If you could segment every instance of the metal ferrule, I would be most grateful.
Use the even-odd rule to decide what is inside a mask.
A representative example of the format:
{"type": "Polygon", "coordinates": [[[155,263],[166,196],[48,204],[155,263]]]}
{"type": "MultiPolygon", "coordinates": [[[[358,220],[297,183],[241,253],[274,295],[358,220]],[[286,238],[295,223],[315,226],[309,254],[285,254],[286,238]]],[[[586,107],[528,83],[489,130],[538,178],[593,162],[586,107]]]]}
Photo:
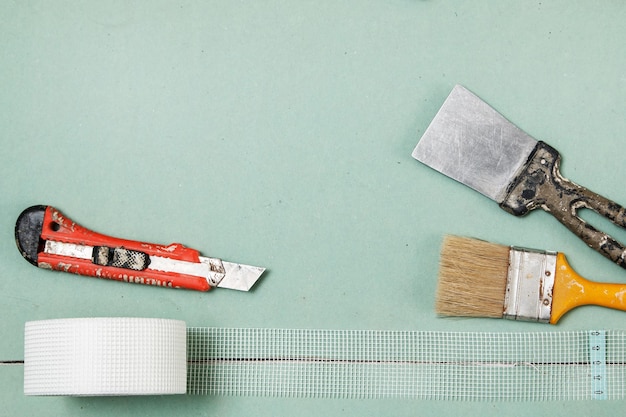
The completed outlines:
{"type": "Polygon", "coordinates": [[[556,252],[535,250],[515,247],[511,247],[509,258],[510,263],[504,304],[504,318],[514,320],[549,322],[551,313],[554,279],[556,271],[556,252]]]}

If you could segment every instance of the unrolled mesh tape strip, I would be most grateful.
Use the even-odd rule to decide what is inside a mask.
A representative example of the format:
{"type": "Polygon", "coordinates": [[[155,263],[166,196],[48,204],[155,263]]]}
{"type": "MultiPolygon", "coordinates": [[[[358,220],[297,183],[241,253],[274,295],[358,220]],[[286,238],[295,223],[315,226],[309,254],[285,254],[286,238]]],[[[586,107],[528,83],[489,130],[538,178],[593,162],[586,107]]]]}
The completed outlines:
{"type": "Polygon", "coordinates": [[[626,331],[559,331],[515,333],[338,330],[251,329],[186,327],[184,321],[135,318],[86,318],[27,322],[25,328],[24,390],[26,395],[144,395],[183,394],[317,398],[411,398],[441,400],[559,400],[624,399],[626,391],[626,331]]]}

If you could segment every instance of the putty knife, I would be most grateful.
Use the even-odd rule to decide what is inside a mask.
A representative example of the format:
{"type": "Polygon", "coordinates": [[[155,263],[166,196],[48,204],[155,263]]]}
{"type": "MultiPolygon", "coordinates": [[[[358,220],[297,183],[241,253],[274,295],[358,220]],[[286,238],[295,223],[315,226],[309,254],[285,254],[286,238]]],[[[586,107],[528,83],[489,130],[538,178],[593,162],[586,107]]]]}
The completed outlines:
{"type": "Polygon", "coordinates": [[[499,204],[501,208],[514,215],[521,216],[539,207],[550,213],[591,247],[622,267],[626,269],[626,247],[607,234],[598,230],[578,216],[578,210],[584,208],[590,209],[605,217],[615,224],[626,228],[626,212],[623,207],[562,177],[559,171],[560,153],[544,142],[536,140],[517,127],[464,87],[456,85],[425,132],[412,154],[415,159],[485,195],[499,204]]]}

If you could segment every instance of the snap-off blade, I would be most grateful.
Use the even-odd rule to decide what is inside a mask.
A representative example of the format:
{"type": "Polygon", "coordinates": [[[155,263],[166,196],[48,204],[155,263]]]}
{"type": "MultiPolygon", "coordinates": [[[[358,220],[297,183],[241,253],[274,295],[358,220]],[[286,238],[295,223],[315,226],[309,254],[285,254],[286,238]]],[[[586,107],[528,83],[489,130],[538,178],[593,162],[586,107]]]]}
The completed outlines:
{"type": "Polygon", "coordinates": [[[243,291],[249,291],[252,286],[256,283],[265,270],[265,268],[222,261],[225,271],[225,276],[216,287],[221,288],[225,288],[243,291]]]}

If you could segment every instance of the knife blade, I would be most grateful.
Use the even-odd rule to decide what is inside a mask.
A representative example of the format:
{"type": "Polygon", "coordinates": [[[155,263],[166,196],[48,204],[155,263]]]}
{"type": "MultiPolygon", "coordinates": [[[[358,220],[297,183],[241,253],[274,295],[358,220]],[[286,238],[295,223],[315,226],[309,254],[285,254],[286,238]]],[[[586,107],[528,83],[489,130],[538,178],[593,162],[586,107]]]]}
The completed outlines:
{"type": "Polygon", "coordinates": [[[32,264],[41,268],[73,273],[81,275],[126,282],[174,288],[182,288],[200,291],[207,291],[214,287],[233,289],[248,292],[264,272],[265,268],[228,262],[217,258],[201,256],[198,251],[177,243],[162,245],[117,238],[94,232],[74,222],[54,207],[39,205],[24,210],[18,218],[15,228],[16,243],[22,256],[32,264]]]}
{"type": "Polygon", "coordinates": [[[419,141],[412,154],[415,159],[494,200],[504,210],[516,216],[522,216],[539,207],[552,215],[592,248],[622,267],[626,269],[626,247],[607,234],[590,225],[577,214],[583,208],[591,209],[622,228],[626,228],[626,211],[622,206],[563,177],[560,172],[560,155],[558,151],[543,141],[538,141],[516,126],[478,97],[461,85],[456,85],[448,96],[419,141]]]}

